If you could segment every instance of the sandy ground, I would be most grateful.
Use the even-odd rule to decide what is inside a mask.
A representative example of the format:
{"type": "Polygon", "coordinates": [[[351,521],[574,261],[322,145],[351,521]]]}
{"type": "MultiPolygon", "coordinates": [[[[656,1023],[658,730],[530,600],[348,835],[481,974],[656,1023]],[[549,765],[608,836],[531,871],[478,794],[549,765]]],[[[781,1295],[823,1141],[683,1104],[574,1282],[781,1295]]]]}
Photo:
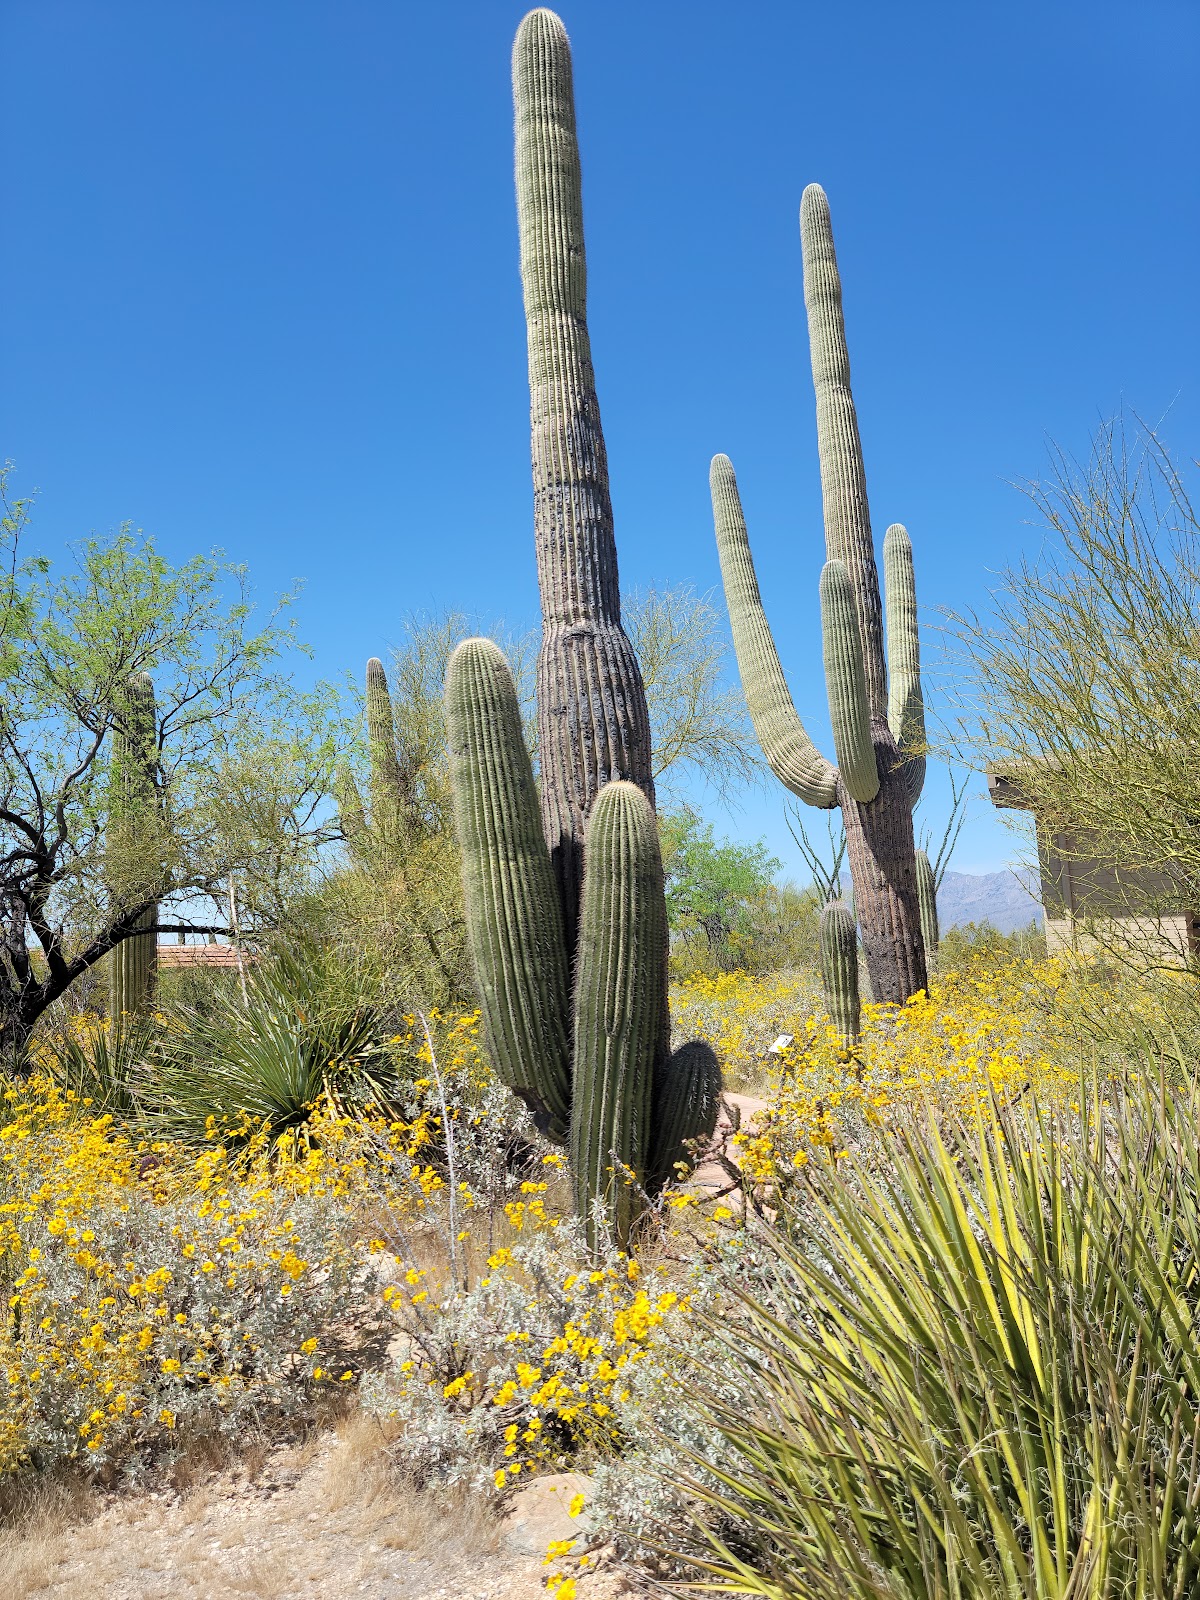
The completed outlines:
{"type": "MultiPolygon", "coordinates": [[[[293,1600],[535,1600],[546,1595],[544,1561],[512,1547],[530,1541],[467,1500],[437,1502],[396,1486],[369,1424],[352,1420],[302,1446],[280,1447],[261,1460],[225,1469],[190,1489],[49,1505],[19,1532],[0,1533],[0,1595],[6,1600],[68,1595],[77,1600],[223,1600],[227,1597],[293,1600]]],[[[579,1578],[577,1600],[610,1600],[635,1593],[613,1573],[602,1571],[579,1578]]]]}

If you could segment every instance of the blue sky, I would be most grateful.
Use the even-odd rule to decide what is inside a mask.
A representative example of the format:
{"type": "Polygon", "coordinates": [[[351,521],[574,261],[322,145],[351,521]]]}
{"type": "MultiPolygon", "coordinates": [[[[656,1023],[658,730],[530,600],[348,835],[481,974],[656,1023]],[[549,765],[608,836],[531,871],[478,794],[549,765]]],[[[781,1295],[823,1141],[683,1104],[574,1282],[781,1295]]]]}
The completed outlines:
{"type": "MultiPolygon", "coordinates": [[[[1196,94],[1200,13],[1193,0],[1012,0],[974,5],[860,0],[822,7],[770,0],[753,7],[685,0],[574,0],[561,9],[574,45],[589,258],[591,329],[612,474],[623,583],[719,583],[707,489],[707,461],[721,449],[737,464],[764,591],[799,707],[829,750],[816,611],[822,534],[796,216],[803,185],[816,179],[829,193],[844,282],[852,362],[876,532],[901,519],[913,533],[929,652],[936,657],[938,609],[986,605],[990,575],[1040,541],[1010,480],[1038,473],[1050,438],[1074,449],[1122,402],[1157,420],[1181,455],[1200,455],[1196,94]]],[[[303,577],[302,626],[324,675],[355,669],[399,637],[405,612],[451,607],[518,626],[535,620],[524,340],[511,169],[510,45],[524,7],[490,0],[418,6],[403,0],[176,0],[172,2],[7,0],[3,18],[6,247],[0,267],[6,361],[0,451],[18,464],[17,488],[41,490],[33,541],[51,556],[81,534],[132,519],[178,559],[215,544],[249,564],[264,597],[303,577]]],[[[797,860],[772,783],[717,830],[766,838],[790,868],[797,860]]],[[[978,802],[955,865],[984,871],[1008,860],[1016,842],[978,802]]]]}

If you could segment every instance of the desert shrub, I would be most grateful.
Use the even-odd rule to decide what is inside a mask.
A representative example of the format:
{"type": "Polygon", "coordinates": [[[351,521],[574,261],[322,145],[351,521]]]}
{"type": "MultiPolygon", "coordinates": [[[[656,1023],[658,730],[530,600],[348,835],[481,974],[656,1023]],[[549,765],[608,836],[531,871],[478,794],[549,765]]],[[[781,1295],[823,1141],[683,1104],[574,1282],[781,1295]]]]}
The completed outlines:
{"type": "Polygon", "coordinates": [[[160,1017],[124,1014],[110,1020],[88,1011],[65,1017],[53,1016],[52,1025],[43,1025],[31,1049],[31,1059],[42,1073],[79,1102],[87,1105],[95,1116],[106,1112],[121,1122],[135,1120],[154,1095],[159,1068],[162,1025],[160,1017]]]}
{"type": "Polygon", "coordinates": [[[733,1326],[708,1323],[713,1345],[746,1373],[743,1391],[732,1399],[697,1366],[686,1403],[722,1442],[719,1471],[675,1460],[675,1478],[691,1477],[665,1536],[692,1575],[722,1592],[814,1600],[997,1600],[1094,1600],[1115,1595],[1185,1595],[1200,1585],[1200,1346],[1200,1160],[1194,1135],[1200,1091],[1173,1093],[1148,1075],[1103,1102],[1097,1092],[1073,1115],[1031,1101],[969,1120],[952,1139],[927,1126],[898,1133],[891,1164],[875,1171],[813,1163],[807,1185],[773,1237],[765,1287],[729,1286],[739,1313],[733,1326]],[[708,1538],[689,1531],[688,1506],[710,1515],[708,1538]]]}
{"type": "Polygon", "coordinates": [[[351,1174],[316,1151],[268,1160],[261,1149],[236,1162],[220,1144],[197,1153],[134,1140],[58,1085],[39,1077],[6,1091],[0,1141],[0,1273],[8,1311],[0,1335],[0,1471],[45,1470],[64,1464],[136,1475],[151,1460],[199,1433],[235,1436],[261,1423],[312,1409],[315,1387],[350,1370],[329,1370],[330,1353],[349,1316],[369,1309],[347,1196],[351,1174]]]}
{"type": "Polygon", "coordinates": [[[625,1447],[621,1417],[634,1371],[689,1310],[664,1275],[614,1251],[592,1255],[577,1222],[558,1218],[544,1207],[545,1181],[524,1180],[520,1195],[507,1203],[509,1228],[470,1284],[441,1284],[414,1265],[387,1291],[401,1334],[402,1356],[391,1371],[368,1380],[363,1396],[369,1408],[404,1428],[397,1455],[405,1471],[421,1484],[465,1482],[480,1490],[512,1488],[522,1474],[567,1466],[589,1466],[625,1447]]]}
{"type": "Polygon", "coordinates": [[[997,930],[989,923],[972,923],[949,929],[942,934],[939,944],[937,961],[940,970],[949,970],[968,965],[996,969],[1018,960],[1039,960],[1046,956],[1045,936],[1041,926],[1031,920],[1028,926],[1006,934],[997,930]]]}

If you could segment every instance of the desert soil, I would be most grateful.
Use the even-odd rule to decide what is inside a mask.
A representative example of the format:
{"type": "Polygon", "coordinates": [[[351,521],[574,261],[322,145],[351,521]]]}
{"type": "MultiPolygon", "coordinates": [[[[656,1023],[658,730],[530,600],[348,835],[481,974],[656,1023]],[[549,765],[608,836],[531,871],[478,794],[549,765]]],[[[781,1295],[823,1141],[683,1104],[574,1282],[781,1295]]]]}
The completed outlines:
{"type": "MultiPolygon", "coordinates": [[[[561,1489],[550,1500],[529,1490],[525,1508],[500,1520],[466,1497],[437,1500],[399,1487],[367,1423],[353,1420],[300,1446],[279,1447],[264,1456],[214,1473],[189,1489],[96,1497],[89,1502],[49,1506],[18,1532],[0,1533],[0,1592],[5,1600],[32,1600],[69,1595],[75,1600],[216,1600],[237,1597],[278,1600],[545,1600],[547,1568],[541,1556],[550,1540],[564,1535],[561,1489]]],[[[602,1563],[601,1570],[578,1578],[577,1600],[614,1600],[639,1593],[602,1563]]]]}

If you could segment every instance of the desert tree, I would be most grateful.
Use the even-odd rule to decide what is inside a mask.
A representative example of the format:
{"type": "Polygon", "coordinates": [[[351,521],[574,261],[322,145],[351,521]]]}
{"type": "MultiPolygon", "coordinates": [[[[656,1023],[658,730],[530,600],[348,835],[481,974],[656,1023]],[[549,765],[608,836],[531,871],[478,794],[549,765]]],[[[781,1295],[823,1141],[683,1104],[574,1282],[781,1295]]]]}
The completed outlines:
{"type": "Polygon", "coordinates": [[[0,598],[0,1047],[16,1062],[36,1020],[78,978],[145,926],[146,914],[158,905],[160,931],[224,931],[230,876],[236,873],[243,920],[249,930],[274,926],[334,832],[326,803],[338,735],[336,704],[327,690],[304,695],[293,686],[288,658],[298,648],[287,599],[256,624],[246,571],[213,553],[173,566],[149,539],[125,526],[113,537],[83,539],[62,571],[22,553],[29,501],[9,498],[6,475],[1,482],[4,568],[0,598]],[[128,796],[117,794],[112,750],[135,738],[150,781],[131,827],[128,796]],[[154,686],[150,727],[130,723],[131,686],[147,677],[154,686]]]}

